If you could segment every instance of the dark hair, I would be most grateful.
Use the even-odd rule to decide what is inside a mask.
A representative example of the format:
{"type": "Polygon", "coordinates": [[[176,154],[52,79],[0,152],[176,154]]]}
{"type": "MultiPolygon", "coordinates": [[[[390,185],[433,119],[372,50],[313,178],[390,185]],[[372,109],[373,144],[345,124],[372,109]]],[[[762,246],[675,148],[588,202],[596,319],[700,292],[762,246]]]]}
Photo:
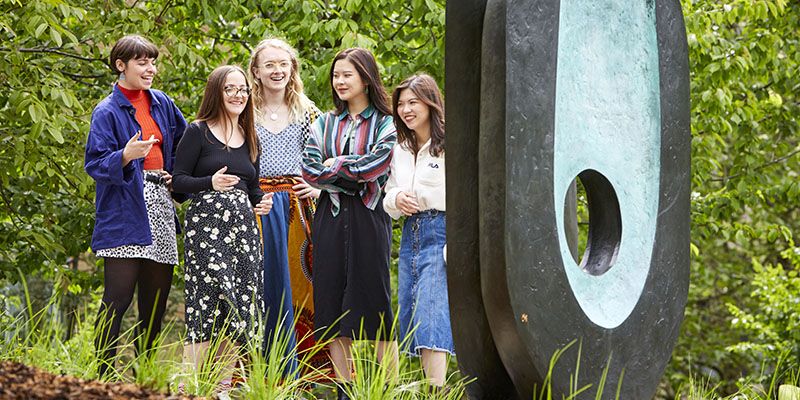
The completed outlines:
{"type": "Polygon", "coordinates": [[[116,74],[122,73],[116,68],[116,60],[120,60],[125,63],[132,59],[147,58],[151,58],[156,59],[159,55],[159,51],[156,46],[144,37],[137,35],[127,35],[116,42],[112,48],[109,59],[110,63],[109,65],[112,71],[116,74]]]}
{"type": "Polygon", "coordinates": [[[346,102],[339,98],[334,86],[333,79],[333,73],[336,62],[343,59],[352,63],[355,67],[361,79],[367,85],[368,91],[368,96],[370,103],[376,107],[378,111],[386,115],[391,115],[391,110],[389,106],[388,95],[382,83],[377,63],[372,53],[368,50],[361,48],[349,48],[338,53],[332,62],[329,77],[332,95],[337,114],[343,113],[347,106],[346,102]]]}
{"type": "MultiPolygon", "coordinates": [[[[224,111],[224,107],[223,99],[225,98],[224,89],[225,82],[228,75],[235,72],[239,72],[244,76],[247,83],[247,87],[251,88],[246,74],[243,69],[237,66],[226,65],[218,67],[212,71],[208,78],[203,98],[195,121],[200,121],[221,123],[225,122],[229,126],[233,127],[234,123],[230,120],[228,114],[224,111]]],[[[238,127],[242,129],[246,143],[249,149],[250,160],[254,163],[257,161],[259,152],[259,143],[254,124],[254,114],[252,100],[251,96],[248,96],[243,112],[239,115],[237,123],[238,127]]]]}
{"type": "Polygon", "coordinates": [[[398,113],[398,105],[401,92],[407,89],[412,91],[418,99],[428,106],[429,114],[431,143],[429,151],[432,156],[437,157],[445,150],[445,128],[444,105],[440,91],[434,79],[426,74],[418,74],[405,79],[393,92],[392,101],[394,122],[398,132],[398,143],[404,146],[415,154],[419,151],[418,145],[413,131],[408,128],[398,113]]]}

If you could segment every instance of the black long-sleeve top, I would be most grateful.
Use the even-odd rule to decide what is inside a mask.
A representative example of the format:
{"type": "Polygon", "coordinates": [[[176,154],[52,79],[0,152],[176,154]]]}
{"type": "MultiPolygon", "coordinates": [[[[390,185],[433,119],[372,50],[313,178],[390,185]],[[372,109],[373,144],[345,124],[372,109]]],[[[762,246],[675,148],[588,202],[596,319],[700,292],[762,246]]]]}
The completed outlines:
{"type": "Polygon", "coordinates": [[[255,206],[263,198],[263,193],[259,186],[259,173],[258,160],[254,163],[250,161],[248,144],[246,142],[240,147],[227,147],[213,135],[206,122],[194,122],[188,126],[179,143],[176,152],[173,179],[173,188],[175,192],[184,193],[198,193],[204,191],[213,190],[212,181],[213,174],[223,167],[228,166],[224,174],[237,175],[240,179],[235,187],[244,190],[248,195],[251,204],[255,206]]]}

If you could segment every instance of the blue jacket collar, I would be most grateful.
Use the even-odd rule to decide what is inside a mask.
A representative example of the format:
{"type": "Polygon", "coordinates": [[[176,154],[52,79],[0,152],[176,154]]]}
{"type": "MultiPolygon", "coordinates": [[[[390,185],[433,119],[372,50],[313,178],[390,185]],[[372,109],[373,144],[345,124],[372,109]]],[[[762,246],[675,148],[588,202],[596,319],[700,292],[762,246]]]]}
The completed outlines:
{"type": "MultiPolygon", "coordinates": [[[[112,89],[112,98],[120,107],[125,108],[133,108],[133,106],[130,102],[120,90],[117,83],[114,83],[112,89]]],[[[160,101],[159,101],[157,96],[154,96],[150,89],[144,91],[149,95],[151,100],[151,104],[156,106],[160,105],[160,101]]]]}

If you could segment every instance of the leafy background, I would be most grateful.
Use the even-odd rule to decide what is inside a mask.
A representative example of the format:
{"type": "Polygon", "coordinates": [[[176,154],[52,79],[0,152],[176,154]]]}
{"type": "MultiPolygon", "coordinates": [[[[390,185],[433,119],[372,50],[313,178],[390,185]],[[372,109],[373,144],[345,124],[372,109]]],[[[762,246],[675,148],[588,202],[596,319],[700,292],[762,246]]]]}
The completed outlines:
{"type": "MultiPolygon", "coordinates": [[[[78,3],[59,0],[0,0],[0,215],[0,299],[4,304],[4,315],[12,312],[21,276],[31,281],[32,290],[42,300],[54,292],[64,297],[65,310],[96,300],[101,273],[88,249],[93,222],[93,181],[82,171],[83,153],[92,108],[108,93],[115,78],[105,64],[110,47],[124,33],[141,33],[161,46],[157,87],[172,96],[190,121],[197,109],[208,72],[224,63],[246,65],[252,47],[267,35],[283,37],[296,46],[302,59],[302,74],[309,95],[323,110],[331,107],[327,76],[330,59],[342,47],[361,46],[372,49],[382,66],[385,85],[391,88],[413,72],[425,71],[444,83],[444,0],[358,0],[216,1],[194,0],[86,0],[78,3]]],[[[800,2],[783,0],[682,0],[690,51],[692,118],[692,245],[691,286],[682,335],[659,391],[659,397],[670,397],[693,376],[708,381],[718,395],[735,392],[745,382],[755,381],[775,368],[781,356],[795,372],[800,364],[800,252],[793,234],[798,231],[800,192],[800,138],[797,118],[800,113],[800,2]]]]}

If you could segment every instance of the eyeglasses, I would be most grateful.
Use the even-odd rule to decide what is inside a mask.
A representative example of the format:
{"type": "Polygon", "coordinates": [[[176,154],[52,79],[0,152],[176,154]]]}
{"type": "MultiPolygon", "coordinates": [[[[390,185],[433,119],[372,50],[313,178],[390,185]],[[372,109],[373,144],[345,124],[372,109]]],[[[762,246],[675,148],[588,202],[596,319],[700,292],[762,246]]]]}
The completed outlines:
{"type": "Polygon", "coordinates": [[[223,88],[225,95],[229,97],[234,97],[240,95],[240,94],[244,96],[244,97],[248,97],[251,93],[251,89],[248,87],[240,88],[231,86],[227,86],[223,88]]]}
{"type": "Polygon", "coordinates": [[[275,71],[279,69],[282,70],[286,70],[290,69],[291,65],[292,64],[288,61],[282,61],[278,62],[274,61],[268,61],[261,65],[261,67],[270,72],[275,71]]]}

